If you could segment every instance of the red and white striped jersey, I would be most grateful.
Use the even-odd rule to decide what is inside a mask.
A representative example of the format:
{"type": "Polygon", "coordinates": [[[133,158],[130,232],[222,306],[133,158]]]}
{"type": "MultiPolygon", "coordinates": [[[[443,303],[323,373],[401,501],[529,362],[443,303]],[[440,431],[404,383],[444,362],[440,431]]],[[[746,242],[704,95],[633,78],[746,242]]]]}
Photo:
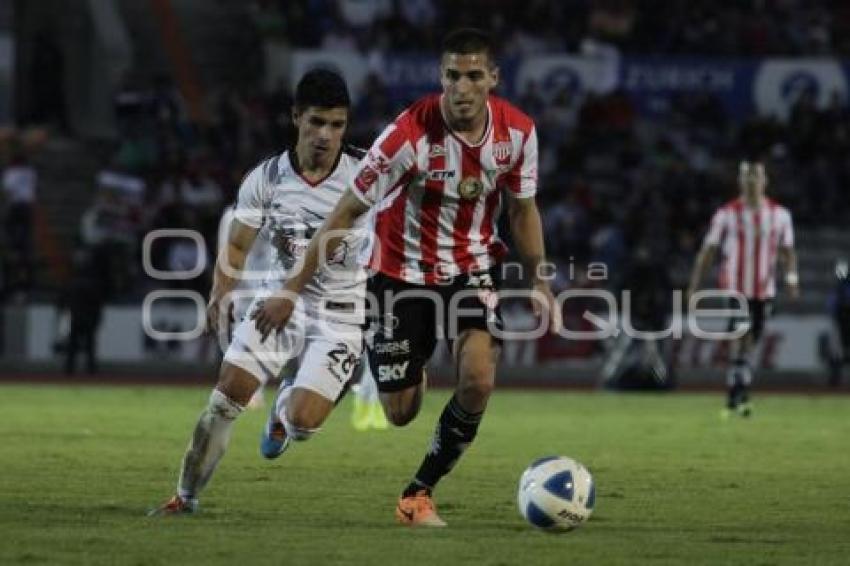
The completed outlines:
{"type": "Polygon", "coordinates": [[[793,248],[794,238],[792,218],[788,209],[765,197],[759,207],[753,208],[746,205],[742,198],[737,198],[718,209],[714,214],[704,245],[721,246],[722,260],[719,276],[719,285],[721,289],[738,291],[748,298],[761,300],[773,298],[776,293],[776,269],[779,246],[793,248]]]}
{"type": "Polygon", "coordinates": [[[361,258],[368,267],[394,278],[417,284],[434,284],[448,276],[486,270],[501,260],[508,251],[498,235],[497,222],[502,206],[502,191],[515,198],[533,198],[537,189],[538,152],[536,131],[532,120],[505,100],[492,96],[488,100],[488,123],[486,132],[479,144],[469,144],[447,126],[441,110],[441,96],[436,94],[419,100],[402,113],[377,139],[355,173],[353,191],[365,204],[376,207],[371,216],[376,237],[361,258]]]}

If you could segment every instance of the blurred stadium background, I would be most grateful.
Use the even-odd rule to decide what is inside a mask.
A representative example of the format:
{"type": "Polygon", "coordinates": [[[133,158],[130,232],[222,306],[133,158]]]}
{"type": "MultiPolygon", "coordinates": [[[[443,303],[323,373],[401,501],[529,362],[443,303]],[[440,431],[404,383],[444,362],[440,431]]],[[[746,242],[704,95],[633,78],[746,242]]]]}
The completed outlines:
{"type": "MultiPolygon", "coordinates": [[[[364,147],[411,99],[439,87],[435,55],[443,31],[462,23],[491,29],[502,48],[500,92],[537,119],[541,142],[541,204],[550,256],[560,265],[558,288],[649,288],[645,295],[662,306],[672,290],[683,288],[712,210],[736,194],[736,160],[755,151],[770,156],[770,195],[792,209],[797,229],[802,295],[795,303],[781,299],[759,354],[763,384],[826,387],[828,359],[835,346],[834,317],[828,305],[835,286],[834,262],[850,253],[850,107],[850,6],[817,0],[667,2],[656,0],[567,1],[327,0],[284,1],[170,0],[19,0],[0,3],[0,166],[4,171],[3,226],[0,248],[1,375],[12,377],[62,379],[70,313],[99,321],[96,344],[99,374],[105,380],[127,375],[153,380],[212,379],[219,353],[207,339],[155,341],[144,333],[141,304],[153,290],[208,293],[219,217],[250,165],[288,144],[290,93],[300,74],[320,64],[343,71],[356,98],[349,140],[364,147]],[[159,281],[143,270],[143,240],[150,231],[163,228],[194,229],[205,236],[205,250],[182,238],[158,239],[149,248],[153,266],[165,272],[205,267],[189,280],[159,281]],[[658,281],[630,281],[637,257],[651,258],[658,281]],[[610,274],[606,281],[589,280],[586,271],[590,262],[605,262],[610,274]]],[[[597,380],[609,344],[548,338],[506,345],[502,378],[522,383],[591,384],[597,380]]],[[[723,345],[686,338],[662,345],[668,364],[681,385],[722,384],[723,345]]],[[[150,323],[157,329],[180,334],[195,329],[197,308],[190,300],[165,298],[155,303],[150,323]]],[[[579,316],[584,305],[573,305],[567,314],[571,329],[589,329],[579,316]]],[[[509,313],[509,323],[522,324],[530,315],[519,307],[509,313]]],[[[84,359],[77,359],[77,373],[86,373],[84,359]]]]}

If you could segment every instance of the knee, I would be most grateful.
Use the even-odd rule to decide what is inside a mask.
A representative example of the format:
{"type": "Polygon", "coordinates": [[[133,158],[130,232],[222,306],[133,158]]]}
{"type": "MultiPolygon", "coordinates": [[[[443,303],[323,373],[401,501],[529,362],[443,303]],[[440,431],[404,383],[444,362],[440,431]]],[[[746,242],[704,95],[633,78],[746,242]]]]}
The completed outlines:
{"type": "Polygon", "coordinates": [[[458,389],[462,397],[469,398],[474,398],[484,400],[488,399],[493,391],[495,383],[495,367],[486,363],[482,363],[464,367],[461,372],[458,389]]]}
{"type": "Polygon", "coordinates": [[[298,406],[294,407],[290,406],[287,411],[287,419],[292,426],[301,429],[318,429],[322,423],[322,419],[307,408],[298,406]]]}
{"type": "Polygon", "coordinates": [[[401,427],[410,423],[418,414],[421,404],[423,390],[423,386],[421,385],[413,389],[399,393],[382,396],[382,404],[388,420],[395,426],[401,427]]]}
{"type": "Polygon", "coordinates": [[[406,425],[413,421],[418,413],[418,408],[395,406],[393,407],[385,407],[385,411],[387,418],[394,426],[401,427],[406,425]]]}
{"type": "Polygon", "coordinates": [[[217,416],[229,420],[234,420],[244,411],[244,406],[234,400],[225,393],[217,389],[213,389],[209,397],[207,410],[210,415],[217,416]]]}

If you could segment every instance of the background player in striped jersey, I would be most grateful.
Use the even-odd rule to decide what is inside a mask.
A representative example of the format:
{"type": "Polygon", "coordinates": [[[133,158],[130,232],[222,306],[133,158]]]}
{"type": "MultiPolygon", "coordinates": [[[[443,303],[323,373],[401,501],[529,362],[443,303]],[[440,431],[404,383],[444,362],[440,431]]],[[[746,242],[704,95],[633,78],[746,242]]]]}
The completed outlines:
{"type": "Polygon", "coordinates": [[[418,413],[424,388],[424,367],[435,348],[438,326],[445,322],[457,367],[457,383],[453,397],[442,412],[430,448],[409,485],[402,491],[395,517],[406,525],[444,526],[432,501],[432,488],[448,473],[475,437],[493,387],[500,345],[492,333],[500,323],[498,300],[499,268],[507,250],[498,235],[497,220],[506,199],[514,243],[539,300],[533,304],[537,312],[546,314],[548,327],[559,331],[561,319],[547,281],[542,278],[545,256],[540,217],[534,198],[537,188],[537,135],[532,119],[505,101],[489,93],[498,83],[499,74],[490,37],[479,30],[467,29],[452,32],[444,41],[441,62],[442,94],[429,95],[412,104],[375,141],[338,206],[310,244],[302,272],[287,281],[286,293],[267,301],[256,322],[267,331],[285,326],[295,305],[293,293],[299,293],[319,264],[320,252],[335,248],[339,235],[370,209],[374,210],[375,245],[365,259],[372,272],[368,285],[371,297],[376,297],[375,333],[369,348],[369,359],[388,419],[398,426],[409,423],[418,413]]]}
{"type": "MultiPolygon", "coordinates": [[[[299,368],[292,386],[280,397],[270,420],[276,430],[267,430],[263,442],[264,456],[273,457],[284,451],[290,440],[306,440],[324,422],[353,372],[362,351],[362,329],[366,274],[352,253],[361,244],[362,230],[353,230],[333,251],[334,265],[310,278],[296,313],[288,325],[273,336],[259,331],[253,321],[247,318],[236,329],[221,366],[218,382],[199,418],[183,460],[176,495],[153,513],[174,514],[195,511],[200,493],[210,479],[226,449],[233,423],[257,389],[270,378],[275,378],[289,360],[297,357],[299,368]]],[[[296,88],[293,117],[298,133],[296,147],[259,163],[242,182],[227,247],[217,262],[207,317],[214,330],[223,317],[220,308],[228,303],[227,297],[239,280],[246,257],[261,230],[268,230],[274,258],[260,293],[248,310],[255,313],[269,294],[279,290],[303,254],[311,238],[342,195],[361,157],[349,155],[341,145],[348,121],[350,103],[346,86],[340,75],[323,70],[307,72],[296,88]]]]}
{"type": "Polygon", "coordinates": [[[738,183],[741,195],[718,209],[714,215],[693,269],[688,290],[688,298],[696,291],[719,250],[722,258],[719,275],[719,289],[738,292],[748,300],[748,316],[744,319],[732,319],[730,329],[740,325],[747,326],[748,332],[730,344],[730,361],[727,373],[728,400],[724,416],[736,411],[743,416],[751,415],[749,392],[753,377],[752,353],[762,333],[766,319],[771,313],[776,292],[777,262],[781,263],[789,296],[796,298],[799,293],[799,282],[794,244],[794,234],[791,214],[787,209],[764,195],[768,180],[764,161],[742,161],[739,166],[738,183]]]}

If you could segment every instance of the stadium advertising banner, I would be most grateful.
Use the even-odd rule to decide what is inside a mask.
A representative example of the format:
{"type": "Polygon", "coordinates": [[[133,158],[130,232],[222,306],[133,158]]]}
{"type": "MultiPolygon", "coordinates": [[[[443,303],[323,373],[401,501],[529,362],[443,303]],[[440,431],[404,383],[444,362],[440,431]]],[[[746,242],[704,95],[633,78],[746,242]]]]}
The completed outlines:
{"type": "Polygon", "coordinates": [[[502,80],[512,80],[515,93],[524,93],[530,88],[535,90],[538,95],[549,101],[561,90],[567,89],[572,95],[590,93],[605,93],[616,89],[619,83],[618,74],[618,60],[608,58],[593,58],[564,55],[547,55],[524,58],[515,68],[514,74],[507,76],[503,69],[502,80]]]}
{"type": "Polygon", "coordinates": [[[805,93],[811,93],[817,106],[824,107],[828,105],[833,96],[839,96],[841,101],[846,100],[848,88],[848,67],[833,59],[820,59],[772,59],[762,62],[755,73],[752,89],[754,102],[758,113],[764,115],[773,115],[783,120],[787,119],[794,103],[805,93]]]}
{"type": "MultiPolygon", "coordinates": [[[[211,362],[216,359],[216,346],[204,338],[198,338],[203,325],[203,309],[187,300],[176,303],[161,301],[155,302],[148,321],[142,319],[142,310],[135,306],[112,306],[105,309],[98,335],[98,355],[104,362],[132,363],[166,359],[177,361],[211,362]],[[169,338],[154,337],[144,330],[146,325],[169,338]]],[[[819,341],[833,331],[832,319],[825,315],[799,316],[782,315],[770,320],[755,356],[757,366],[775,370],[814,373],[822,371],[823,365],[819,353],[819,341]]],[[[533,376],[544,370],[562,370],[571,366],[594,367],[603,361],[610,343],[606,341],[570,340],[547,335],[537,340],[505,340],[501,364],[502,369],[525,376],[533,376]]],[[[27,326],[27,342],[17,355],[29,361],[48,361],[56,358],[56,347],[62,343],[66,331],[62,316],[53,305],[27,306],[23,323],[27,326]]],[[[714,368],[720,370],[728,357],[727,343],[719,340],[698,339],[686,330],[681,340],[668,340],[666,346],[671,364],[679,370],[714,368]]],[[[514,332],[536,328],[537,319],[523,309],[509,309],[503,312],[507,330],[514,332]]],[[[450,367],[451,360],[448,348],[441,346],[436,349],[432,365],[450,367]]],[[[700,329],[713,332],[723,330],[726,322],[708,319],[700,323],[700,329]]],[[[582,330],[596,330],[589,323],[582,330]]]]}
{"type": "MultiPolygon", "coordinates": [[[[827,106],[832,96],[847,96],[850,67],[835,59],[819,58],[779,59],[733,59],[670,57],[593,57],[559,54],[530,56],[519,59],[506,59],[500,62],[501,79],[500,94],[514,98],[521,96],[529,87],[535,89],[538,95],[548,100],[565,88],[578,98],[587,93],[601,94],[621,90],[629,94],[641,114],[649,115],[667,112],[675,103],[677,97],[691,95],[713,95],[730,117],[742,118],[754,112],[786,119],[795,101],[805,92],[812,92],[819,106],[827,106]]],[[[366,78],[372,71],[381,79],[394,106],[403,106],[416,98],[439,88],[439,73],[432,57],[427,55],[406,55],[371,57],[347,51],[296,50],[292,55],[289,75],[292,89],[295,85],[295,79],[311,68],[324,67],[342,72],[349,84],[356,102],[361,95],[366,78]]]]}
{"type": "Polygon", "coordinates": [[[623,60],[619,75],[618,87],[630,94],[640,112],[647,114],[665,112],[676,97],[685,94],[713,95],[721,102],[725,110],[732,116],[744,116],[752,110],[751,89],[753,73],[757,66],[755,61],[692,58],[630,57],[623,60]]]}
{"type": "MultiPolygon", "coordinates": [[[[290,89],[294,90],[299,77],[311,69],[324,68],[336,71],[343,75],[351,90],[351,95],[356,104],[362,96],[367,78],[371,72],[378,77],[385,88],[391,104],[396,107],[405,106],[419,97],[439,90],[440,86],[439,67],[432,56],[415,54],[411,55],[381,55],[369,56],[347,51],[328,51],[304,49],[294,51],[291,56],[290,89]]],[[[510,97],[514,95],[513,87],[516,64],[512,59],[500,62],[500,71],[503,76],[499,90],[501,95],[510,97]]]]}

